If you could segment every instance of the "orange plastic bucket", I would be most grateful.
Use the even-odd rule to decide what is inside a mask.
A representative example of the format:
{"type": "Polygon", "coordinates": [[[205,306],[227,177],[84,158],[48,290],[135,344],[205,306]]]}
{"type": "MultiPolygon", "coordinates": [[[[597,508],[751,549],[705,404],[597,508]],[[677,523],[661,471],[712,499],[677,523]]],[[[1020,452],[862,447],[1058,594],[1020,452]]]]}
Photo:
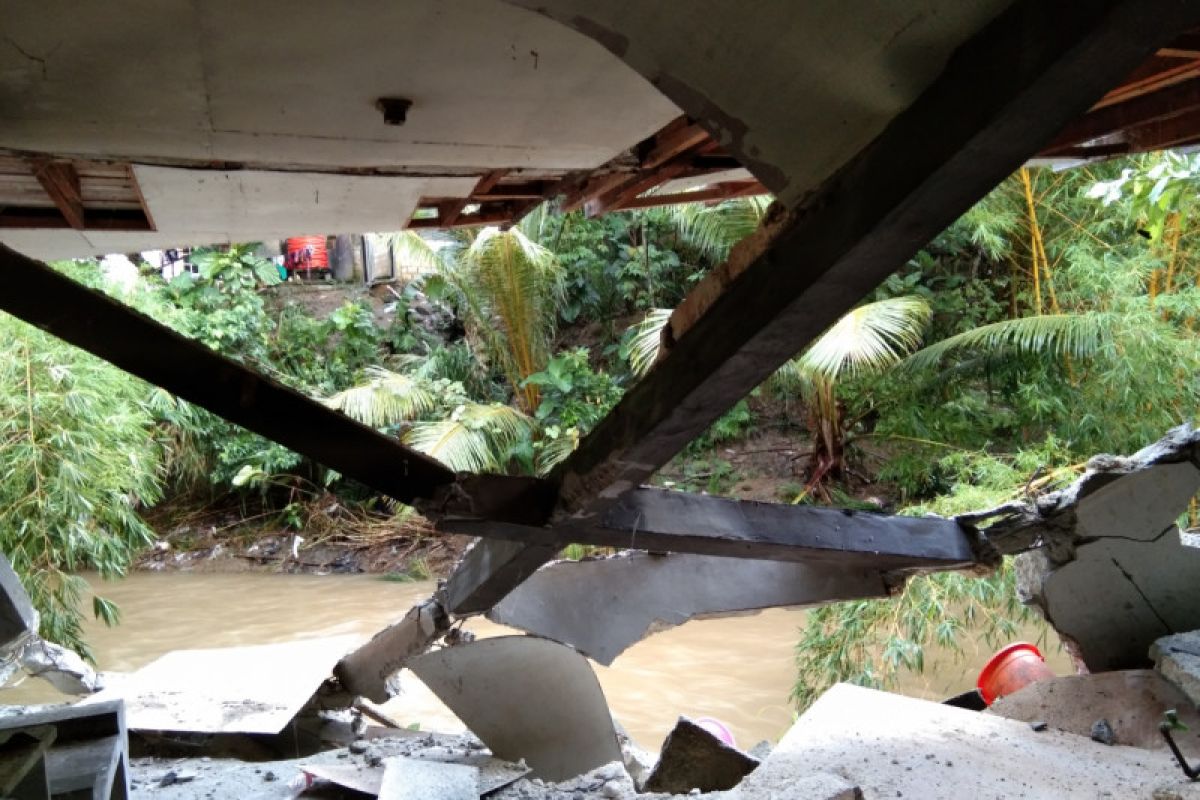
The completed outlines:
{"type": "Polygon", "coordinates": [[[1025,686],[1034,682],[1055,677],[1054,673],[1045,662],[1044,658],[1038,649],[1032,643],[1018,642],[1009,645],[998,651],[987,663],[978,676],[977,687],[988,706],[997,699],[1013,693],[1025,686]]]}

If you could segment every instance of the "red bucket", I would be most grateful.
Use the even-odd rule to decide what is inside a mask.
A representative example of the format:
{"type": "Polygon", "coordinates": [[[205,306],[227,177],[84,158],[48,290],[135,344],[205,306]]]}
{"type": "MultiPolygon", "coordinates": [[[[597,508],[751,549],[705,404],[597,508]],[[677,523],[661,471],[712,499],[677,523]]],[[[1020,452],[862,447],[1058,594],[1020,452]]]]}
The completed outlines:
{"type": "Polygon", "coordinates": [[[980,672],[977,682],[977,687],[988,706],[997,699],[1013,693],[1031,683],[1055,677],[1054,673],[1045,662],[1044,658],[1034,644],[1019,642],[1007,646],[1000,650],[991,658],[980,672]]]}

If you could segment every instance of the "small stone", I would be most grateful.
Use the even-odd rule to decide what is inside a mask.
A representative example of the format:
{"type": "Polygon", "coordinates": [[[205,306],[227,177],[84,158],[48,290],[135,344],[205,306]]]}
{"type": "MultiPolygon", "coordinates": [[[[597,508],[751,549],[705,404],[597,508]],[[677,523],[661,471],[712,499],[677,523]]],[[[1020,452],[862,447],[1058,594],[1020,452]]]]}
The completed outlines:
{"type": "Polygon", "coordinates": [[[373,767],[377,767],[381,765],[383,761],[382,756],[377,752],[370,752],[365,757],[365,761],[368,766],[373,767]]]}
{"type": "Polygon", "coordinates": [[[1044,731],[1048,729],[1048,723],[1042,720],[1038,720],[1029,723],[1032,730],[1036,732],[1040,732],[1044,731]]]}
{"type": "Polygon", "coordinates": [[[1110,723],[1105,719],[1100,719],[1093,723],[1091,730],[1091,740],[1107,745],[1113,745],[1116,741],[1115,733],[1110,723]]]}
{"type": "Polygon", "coordinates": [[[164,775],[159,781],[159,787],[166,787],[182,783],[190,782],[196,778],[196,773],[179,770],[171,770],[164,775]]]}
{"type": "Polygon", "coordinates": [[[368,744],[365,740],[359,739],[349,743],[348,749],[351,753],[358,754],[362,754],[366,752],[368,748],[368,744]]]}
{"type": "Polygon", "coordinates": [[[263,777],[264,781],[272,782],[278,780],[278,776],[272,771],[268,770],[263,777]]]}
{"type": "Polygon", "coordinates": [[[615,782],[608,782],[602,787],[601,792],[602,796],[606,798],[621,798],[623,794],[623,789],[615,782]]]}

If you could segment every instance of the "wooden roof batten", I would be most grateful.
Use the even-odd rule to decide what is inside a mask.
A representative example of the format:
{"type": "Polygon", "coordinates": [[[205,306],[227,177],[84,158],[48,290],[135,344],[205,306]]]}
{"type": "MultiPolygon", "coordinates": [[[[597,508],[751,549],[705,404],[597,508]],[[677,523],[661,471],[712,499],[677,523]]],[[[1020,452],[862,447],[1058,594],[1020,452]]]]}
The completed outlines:
{"type": "Polygon", "coordinates": [[[127,163],[39,155],[0,155],[0,228],[22,228],[45,229],[68,228],[80,231],[90,230],[153,231],[154,226],[131,166],[127,163]]]}

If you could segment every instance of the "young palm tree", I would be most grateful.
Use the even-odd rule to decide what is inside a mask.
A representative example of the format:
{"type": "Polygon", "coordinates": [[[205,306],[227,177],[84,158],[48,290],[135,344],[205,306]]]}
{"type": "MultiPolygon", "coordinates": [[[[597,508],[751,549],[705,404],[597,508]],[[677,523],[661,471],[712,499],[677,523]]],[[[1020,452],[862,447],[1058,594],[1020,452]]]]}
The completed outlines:
{"type": "MultiPolygon", "coordinates": [[[[846,425],[836,391],[838,382],[845,377],[878,373],[899,363],[919,345],[922,333],[930,317],[930,308],[923,299],[912,297],[898,297],[865,304],[846,314],[799,356],[783,366],[772,379],[780,389],[798,394],[805,402],[813,448],[808,491],[819,485],[826,476],[837,476],[844,470],[846,425]]],[[[661,332],[669,320],[670,310],[656,309],[634,327],[628,351],[632,371],[640,376],[649,371],[658,357],[661,332]]]]}
{"type": "Polygon", "coordinates": [[[522,226],[504,230],[494,227],[484,228],[473,236],[466,234],[436,252],[424,238],[409,230],[394,237],[395,251],[409,262],[433,268],[437,277],[426,281],[427,292],[451,294],[466,323],[469,337],[476,341],[504,374],[524,412],[535,413],[539,400],[539,387],[525,382],[528,377],[544,369],[549,358],[556,318],[555,303],[562,297],[562,273],[558,262],[550,251],[538,243],[523,229],[527,224],[535,234],[543,215],[533,213],[522,226]]]}

